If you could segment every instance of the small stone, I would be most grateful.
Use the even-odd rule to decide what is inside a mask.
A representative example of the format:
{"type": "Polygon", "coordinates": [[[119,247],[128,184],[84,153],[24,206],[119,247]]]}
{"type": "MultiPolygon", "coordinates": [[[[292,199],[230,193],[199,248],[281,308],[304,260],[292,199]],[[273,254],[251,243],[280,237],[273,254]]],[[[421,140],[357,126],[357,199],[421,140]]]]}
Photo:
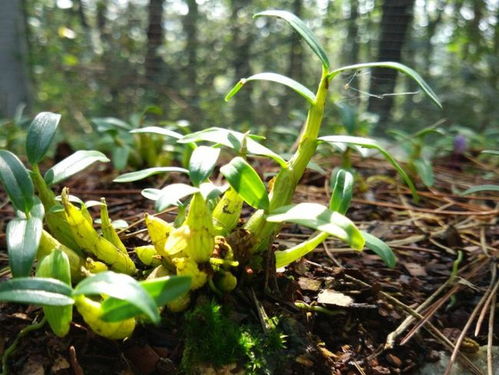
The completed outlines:
{"type": "Polygon", "coordinates": [[[401,359],[394,355],[395,354],[388,353],[386,356],[387,361],[391,364],[397,368],[399,368],[402,366],[402,362],[401,359]]]}

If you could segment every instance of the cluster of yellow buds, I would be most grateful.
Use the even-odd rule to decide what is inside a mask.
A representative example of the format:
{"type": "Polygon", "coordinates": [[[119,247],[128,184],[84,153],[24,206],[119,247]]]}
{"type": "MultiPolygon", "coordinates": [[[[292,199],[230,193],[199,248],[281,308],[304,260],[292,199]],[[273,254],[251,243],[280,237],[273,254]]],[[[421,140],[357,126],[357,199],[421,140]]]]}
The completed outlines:
{"type": "Polygon", "coordinates": [[[117,322],[106,322],[102,320],[102,310],[101,303],[84,296],[77,296],[75,299],[75,304],[78,311],[80,313],[84,320],[95,333],[106,338],[116,340],[125,338],[131,336],[135,328],[136,322],[136,318],[131,318],[117,322]]]}
{"type": "MultiPolygon", "coordinates": [[[[149,277],[157,277],[167,274],[173,274],[191,277],[191,291],[203,287],[212,277],[219,291],[227,292],[235,288],[237,280],[232,274],[223,268],[233,266],[232,253],[230,246],[224,242],[224,249],[230,249],[229,253],[225,250],[222,255],[219,250],[222,237],[216,235],[220,230],[216,230],[214,226],[232,228],[237,224],[242,203],[238,194],[229,190],[220,201],[212,213],[205,199],[201,193],[194,194],[190,203],[185,221],[177,229],[173,225],[157,217],[147,214],[145,216],[145,222],[153,245],[137,247],[135,251],[142,262],[147,265],[155,267],[149,277]],[[213,258],[220,255],[222,258],[213,258]]],[[[172,311],[181,311],[188,307],[191,298],[188,294],[166,305],[172,311]]]]}

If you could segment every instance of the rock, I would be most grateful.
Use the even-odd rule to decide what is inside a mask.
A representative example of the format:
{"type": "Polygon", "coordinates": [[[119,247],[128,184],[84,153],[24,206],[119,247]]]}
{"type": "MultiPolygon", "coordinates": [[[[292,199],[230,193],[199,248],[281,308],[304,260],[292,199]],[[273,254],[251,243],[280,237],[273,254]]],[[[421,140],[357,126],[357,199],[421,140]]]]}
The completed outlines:
{"type": "MultiPolygon", "coordinates": [[[[448,363],[450,356],[447,352],[438,352],[440,358],[437,362],[431,363],[427,363],[416,372],[415,375],[440,375],[444,373],[448,363]]],[[[487,346],[481,346],[477,353],[468,355],[469,359],[485,374],[487,370],[487,346]]],[[[469,371],[457,361],[454,364],[451,375],[466,375],[473,374],[469,371]]],[[[493,369],[495,375],[499,375],[499,347],[495,346],[492,351],[493,359],[493,369]]]]}

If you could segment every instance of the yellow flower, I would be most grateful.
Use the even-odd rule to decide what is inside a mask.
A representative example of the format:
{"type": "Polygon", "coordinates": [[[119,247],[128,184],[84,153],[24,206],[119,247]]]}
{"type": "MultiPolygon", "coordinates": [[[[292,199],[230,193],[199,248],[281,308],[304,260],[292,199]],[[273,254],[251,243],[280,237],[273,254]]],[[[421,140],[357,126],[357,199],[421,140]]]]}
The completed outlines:
{"type": "Polygon", "coordinates": [[[165,251],[170,256],[182,256],[182,253],[198,263],[203,263],[208,261],[213,252],[214,246],[214,231],[211,214],[204,199],[200,193],[196,193],[190,203],[188,215],[183,225],[171,232],[165,244],[165,251]]]}

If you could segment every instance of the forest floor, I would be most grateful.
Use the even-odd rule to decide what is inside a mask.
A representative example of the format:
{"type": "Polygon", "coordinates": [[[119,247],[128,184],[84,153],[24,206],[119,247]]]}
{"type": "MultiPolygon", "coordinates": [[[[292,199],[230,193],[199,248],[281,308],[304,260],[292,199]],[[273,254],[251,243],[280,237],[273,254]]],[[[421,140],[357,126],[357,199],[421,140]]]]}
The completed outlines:
{"type": "MultiPolygon", "coordinates": [[[[493,320],[498,286],[497,259],[499,252],[499,195],[492,193],[481,193],[464,197],[455,193],[475,185],[499,182],[484,178],[496,168],[471,158],[457,160],[443,159],[435,163],[436,184],[430,191],[419,186],[421,201],[414,203],[406,187],[394,183],[395,179],[378,177],[394,174],[389,165],[378,159],[357,160],[355,166],[363,177],[365,190],[356,192],[348,216],[363,229],[381,238],[391,246],[398,258],[395,268],[389,268],[371,251],[355,252],[331,239],[300,261],[274,273],[245,278],[234,294],[221,298],[209,296],[230,309],[229,318],[237,324],[252,324],[263,332],[267,329],[265,316],[279,318],[279,324],[285,337],[285,349],[273,358],[267,358],[268,374],[412,374],[427,363],[441,360],[444,350],[451,354],[459,341],[456,364],[466,369],[457,373],[487,374],[487,366],[471,363],[476,356],[499,344],[498,319],[493,320]]],[[[9,362],[10,373],[23,375],[58,374],[172,374],[178,372],[184,345],[184,315],[164,312],[164,323],[161,327],[145,326],[137,330],[133,337],[123,342],[114,342],[93,335],[77,317],[68,336],[59,339],[45,327],[22,338],[9,362]]],[[[68,183],[72,193],[85,200],[106,196],[112,219],[123,219],[130,223],[140,220],[145,212],[153,212],[151,203],[140,195],[140,186],[110,184],[109,170],[96,170],[74,178],[68,183]]],[[[42,316],[41,308],[10,304],[0,304],[0,354],[10,345],[20,330],[42,316]]],[[[326,203],[328,195],[325,177],[315,172],[306,172],[294,200],[326,203]]],[[[287,248],[307,238],[312,232],[295,225],[287,225],[275,242],[275,248],[287,248]]],[[[228,374],[243,373],[239,363],[215,371],[207,366],[198,372],[228,374]]],[[[0,269],[6,278],[7,255],[5,251],[5,235],[0,231],[0,269]]],[[[0,207],[0,229],[14,214],[8,204],[0,207]]],[[[126,234],[124,243],[131,248],[139,241],[126,234]]],[[[136,234],[143,227],[141,222],[131,230],[136,234]]],[[[162,218],[172,219],[167,212],[162,218]]]]}

